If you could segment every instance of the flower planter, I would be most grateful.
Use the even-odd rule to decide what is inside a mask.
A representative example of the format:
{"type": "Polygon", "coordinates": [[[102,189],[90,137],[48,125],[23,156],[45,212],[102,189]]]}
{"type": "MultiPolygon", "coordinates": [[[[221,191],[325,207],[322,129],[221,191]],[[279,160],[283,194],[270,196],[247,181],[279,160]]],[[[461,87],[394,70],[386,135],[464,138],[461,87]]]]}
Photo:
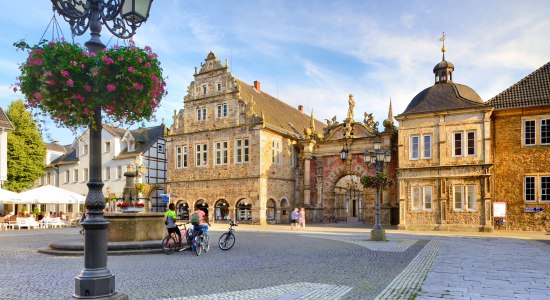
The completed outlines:
{"type": "Polygon", "coordinates": [[[130,206],[126,207],[120,207],[121,211],[121,212],[126,213],[133,213],[142,212],[144,211],[144,207],[137,207],[130,206]]]}

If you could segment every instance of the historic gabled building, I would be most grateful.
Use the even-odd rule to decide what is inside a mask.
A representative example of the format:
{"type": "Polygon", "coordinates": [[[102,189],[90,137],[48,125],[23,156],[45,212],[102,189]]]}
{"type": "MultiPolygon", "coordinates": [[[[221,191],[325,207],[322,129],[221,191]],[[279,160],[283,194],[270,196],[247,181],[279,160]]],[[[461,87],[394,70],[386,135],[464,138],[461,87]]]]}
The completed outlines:
{"type": "MultiPolygon", "coordinates": [[[[104,184],[103,191],[106,196],[122,197],[123,190],[126,180],[124,174],[128,170],[128,166],[143,165],[146,173],[137,178],[137,182],[148,184],[151,188],[149,195],[142,195],[150,200],[147,206],[151,211],[164,211],[166,206],[162,202],[162,194],[164,194],[164,183],[166,179],[166,168],[167,160],[166,145],[164,137],[165,125],[163,124],[158,126],[133,130],[128,130],[104,124],[101,135],[102,141],[102,179],[104,184]]],[[[67,147],[56,144],[47,144],[47,157],[45,173],[37,182],[37,186],[49,184],[81,194],[86,195],[88,191],[87,183],[89,179],[89,131],[87,131],[67,147]]],[[[70,213],[79,211],[71,205],[59,207],[59,210],[70,213]]],[[[55,211],[54,207],[46,207],[43,211],[55,211]]]]}
{"type": "MultiPolygon", "coordinates": [[[[307,222],[372,220],[374,215],[374,193],[370,190],[365,197],[358,177],[374,173],[363,160],[363,152],[371,147],[376,136],[382,137],[385,147],[390,147],[392,133],[378,134],[371,115],[363,124],[353,120],[353,104],[346,120],[340,124],[335,117],[326,125],[305,114],[301,108],[295,109],[262,91],[257,80],[252,86],[236,78],[229,72],[227,62],[224,66],[211,51],[206,58],[199,71],[195,70],[194,79],[189,86],[184,101],[184,108],[174,114],[174,123],[167,138],[169,155],[168,174],[168,187],[180,218],[185,219],[189,217],[189,208],[199,204],[212,221],[223,221],[229,219],[258,224],[273,223],[288,223],[290,210],[296,207],[305,207],[307,222]],[[340,153],[343,146],[349,153],[347,160],[341,160],[340,153]],[[373,210],[366,213],[367,208],[373,210]]],[[[390,205],[387,199],[386,218],[388,224],[390,205]]]]}
{"type": "Polygon", "coordinates": [[[13,125],[3,110],[0,107],[0,188],[4,187],[4,183],[7,179],[7,175],[8,171],[7,166],[7,138],[8,132],[15,129],[13,125]]]}
{"type": "Polygon", "coordinates": [[[495,106],[492,118],[492,143],[494,159],[494,202],[507,204],[504,219],[506,228],[525,230],[550,230],[550,62],[543,66],[488,101],[488,105],[495,106]]]}
{"type": "Polygon", "coordinates": [[[492,230],[490,181],[491,173],[491,118],[492,107],[485,104],[475,91],[467,86],[453,82],[454,65],[445,59],[443,46],[443,60],[434,67],[435,84],[416,95],[409,104],[405,111],[396,117],[399,122],[398,138],[399,152],[398,178],[399,182],[400,228],[410,229],[471,230],[492,230]]]}
{"type": "MultiPolygon", "coordinates": [[[[225,220],[229,218],[252,223],[276,222],[283,216],[288,215],[290,205],[296,201],[296,184],[298,161],[297,141],[299,136],[298,128],[308,127],[310,119],[306,114],[289,106],[261,90],[259,81],[255,81],[252,86],[236,78],[229,72],[227,62],[224,66],[211,51],[206,58],[199,71],[195,69],[194,80],[190,83],[184,101],[184,108],[174,114],[174,123],[167,138],[169,155],[168,174],[169,192],[172,196],[171,202],[176,203],[179,218],[188,218],[188,209],[198,202],[212,220],[225,220]]],[[[322,123],[315,121],[318,127],[323,127],[322,123]]]]}

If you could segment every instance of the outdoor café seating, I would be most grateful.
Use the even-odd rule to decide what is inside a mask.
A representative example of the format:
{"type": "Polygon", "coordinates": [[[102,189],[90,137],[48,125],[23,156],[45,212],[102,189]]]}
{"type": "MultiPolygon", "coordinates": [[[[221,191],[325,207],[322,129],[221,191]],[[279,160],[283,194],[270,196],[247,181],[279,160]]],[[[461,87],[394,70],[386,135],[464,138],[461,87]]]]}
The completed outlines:
{"type": "Polygon", "coordinates": [[[23,227],[25,227],[30,230],[32,228],[39,228],[39,223],[32,217],[17,217],[15,223],[9,223],[7,227],[11,227],[11,229],[15,229],[16,226],[19,230],[23,227]]]}

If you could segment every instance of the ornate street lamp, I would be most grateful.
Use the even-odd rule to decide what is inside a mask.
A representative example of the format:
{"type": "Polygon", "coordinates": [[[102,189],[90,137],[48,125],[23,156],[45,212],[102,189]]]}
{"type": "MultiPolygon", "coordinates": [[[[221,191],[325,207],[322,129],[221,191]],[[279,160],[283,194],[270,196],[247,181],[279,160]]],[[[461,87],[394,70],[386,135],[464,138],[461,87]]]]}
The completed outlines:
{"type": "MultiPolygon", "coordinates": [[[[391,161],[391,151],[385,151],[381,149],[381,142],[378,137],[373,141],[374,151],[367,150],[364,155],[364,162],[369,163],[375,168],[376,174],[377,176],[382,172],[383,166],[391,161]]],[[[373,229],[371,232],[371,240],[380,241],[385,241],[386,239],[385,231],[382,227],[380,219],[380,188],[377,184],[376,189],[376,199],[375,210],[376,208],[375,224],[373,229]]]]}
{"type": "MultiPolygon", "coordinates": [[[[101,133],[102,127],[101,106],[93,108],[93,122],[96,126],[90,126],[90,178],[87,184],[89,191],[87,195],[85,204],[88,211],[88,218],[82,224],[85,230],[84,255],[84,267],[75,279],[75,298],[94,298],[109,297],[115,295],[115,277],[107,267],[107,228],[110,224],[104,217],[103,212],[105,201],[102,190],[103,186],[101,170],[101,133]]],[[[51,0],[54,8],[70,25],[73,35],[82,35],[90,28],[91,39],[84,44],[90,52],[98,53],[106,47],[100,40],[102,24],[115,36],[122,39],[127,39],[133,36],[140,25],[147,20],[152,0],[111,0],[107,1],[101,0],[51,0]]]]}

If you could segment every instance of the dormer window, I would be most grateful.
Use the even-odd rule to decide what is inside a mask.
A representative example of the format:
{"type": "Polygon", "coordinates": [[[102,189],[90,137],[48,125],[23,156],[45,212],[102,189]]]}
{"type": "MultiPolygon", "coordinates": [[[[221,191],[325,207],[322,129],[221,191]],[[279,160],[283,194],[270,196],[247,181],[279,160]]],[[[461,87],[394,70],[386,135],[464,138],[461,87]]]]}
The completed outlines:
{"type": "Polygon", "coordinates": [[[132,139],[131,141],[128,141],[128,152],[131,152],[135,150],[135,143],[132,139]]]}

